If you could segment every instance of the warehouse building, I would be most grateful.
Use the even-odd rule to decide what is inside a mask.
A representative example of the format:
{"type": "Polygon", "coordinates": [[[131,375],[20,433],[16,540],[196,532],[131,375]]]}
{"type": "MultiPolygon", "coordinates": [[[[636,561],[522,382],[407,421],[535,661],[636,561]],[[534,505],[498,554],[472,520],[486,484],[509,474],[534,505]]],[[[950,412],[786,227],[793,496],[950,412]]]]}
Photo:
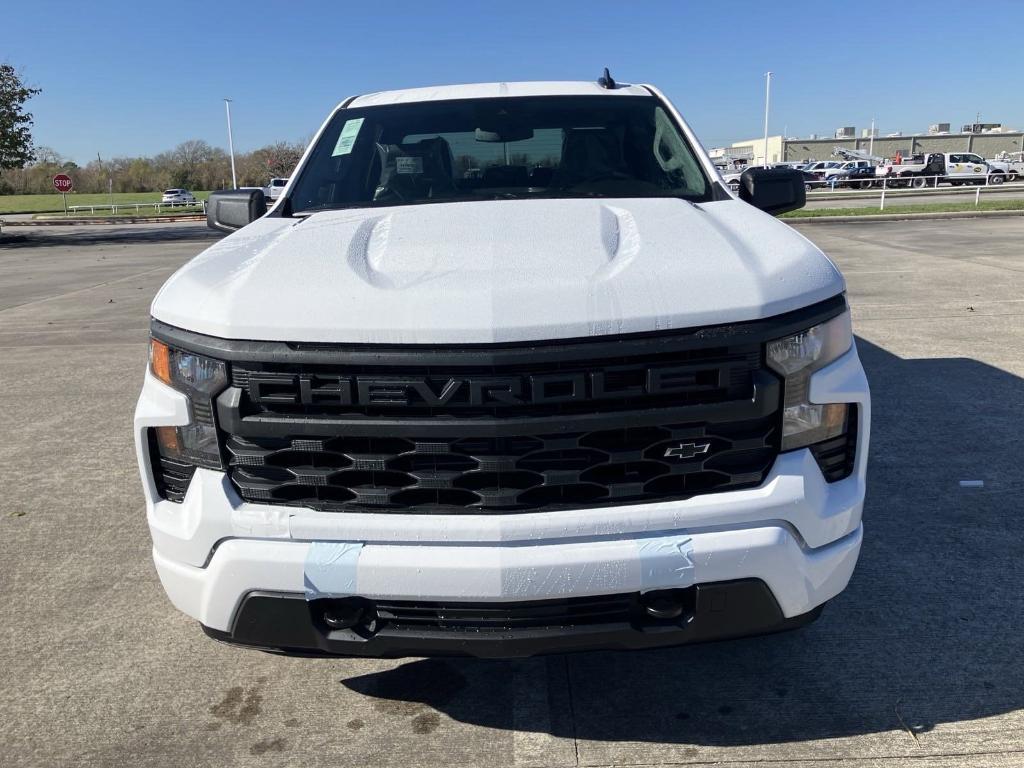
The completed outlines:
{"type": "MultiPolygon", "coordinates": [[[[1002,152],[1024,152],[1024,131],[1007,130],[998,125],[986,124],[977,126],[965,125],[963,129],[983,128],[979,131],[964,130],[956,133],[941,132],[900,135],[875,136],[873,142],[869,131],[862,131],[862,136],[790,138],[769,135],[767,142],[762,138],[736,142],[727,148],[718,148],[711,151],[711,155],[750,156],[754,164],[794,161],[830,160],[836,147],[859,150],[890,159],[898,153],[904,157],[931,152],[973,152],[990,159],[1002,152]]],[[[946,127],[946,124],[938,124],[934,127],[946,127]]]]}

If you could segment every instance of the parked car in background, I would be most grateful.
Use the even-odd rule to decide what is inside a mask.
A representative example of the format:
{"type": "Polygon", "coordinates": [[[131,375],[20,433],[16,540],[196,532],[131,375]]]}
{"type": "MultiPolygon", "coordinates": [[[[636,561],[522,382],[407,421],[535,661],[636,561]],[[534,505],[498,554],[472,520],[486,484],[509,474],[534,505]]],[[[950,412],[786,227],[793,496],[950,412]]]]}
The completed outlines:
{"type": "Polygon", "coordinates": [[[819,179],[824,178],[827,171],[836,170],[843,164],[839,161],[816,161],[805,165],[801,170],[814,174],[819,179]]]}
{"type": "Polygon", "coordinates": [[[877,176],[875,166],[868,164],[840,170],[829,177],[825,183],[833,187],[867,189],[880,183],[877,176]]]}
{"type": "MultiPolygon", "coordinates": [[[[799,170],[798,166],[790,163],[779,163],[766,166],[758,164],[752,164],[742,168],[721,173],[723,181],[729,188],[734,193],[738,192],[740,184],[740,178],[745,171],[750,168],[760,168],[764,167],[771,168],[780,168],[790,170],[799,170]]],[[[811,188],[807,187],[808,191],[811,188]]]]}
{"type": "Polygon", "coordinates": [[[853,160],[840,163],[837,167],[831,168],[826,168],[822,173],[822,177],[827,180],[838,174],[843,174],[854,169],[865,168],[869,168],[873,170],[874,167],[872,163],[866,160],[853,160]]]}
{"type": "Polygon", "coordinates": [[[804,180],[805,191],[809,191],[826,186],[826,182],[814,173],[801,170],[804,180]]]}
{"type": "Polygon", "coordinates": [[[269,201],[276,201],[286,187],[288,182],[288,178],[271,178],[268,186],[264,191],[269,201]]]}
{"type": "Polygon", "coordinates": [[[160,204],[177,205],[191,205],[197,203],[195,196],[188,190],[177,188],[164,190],[160,204]]]}

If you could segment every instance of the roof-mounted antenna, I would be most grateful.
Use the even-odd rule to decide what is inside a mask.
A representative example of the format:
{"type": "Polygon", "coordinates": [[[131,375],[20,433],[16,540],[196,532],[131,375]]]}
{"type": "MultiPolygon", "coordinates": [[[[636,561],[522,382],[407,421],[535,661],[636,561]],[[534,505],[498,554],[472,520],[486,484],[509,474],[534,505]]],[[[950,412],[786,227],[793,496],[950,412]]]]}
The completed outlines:
{"type": "Polygon", "coordinates": [[[605,66],[602,76],[597,80],[597,84],[601,87],[607,89],[612,89],[616,88],[616,83],[610,74],[609,69],[605,66]]]}

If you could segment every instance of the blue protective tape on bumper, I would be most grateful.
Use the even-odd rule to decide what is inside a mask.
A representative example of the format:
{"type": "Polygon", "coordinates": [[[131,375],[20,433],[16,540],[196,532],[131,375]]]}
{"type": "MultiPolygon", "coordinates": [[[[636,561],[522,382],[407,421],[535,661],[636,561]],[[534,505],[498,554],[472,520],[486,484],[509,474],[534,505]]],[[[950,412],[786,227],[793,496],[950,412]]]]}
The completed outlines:
{"type": "Polygon", "coordinates": [[[692,586],[695,582],[695,566],[693,558],[693,544],[690,536],[681,535],[640,540],[639,545],[639,554],[641,570],[641,588],[645,590],[650,589],[679,588],[692,586]]]}
{"type": "Polygon", "coordinates": [[[304,565],[304,583],[306,599],[311,600],[324,597],[341,597],[357,594],[357,568],[359,555],[363,545],[359,542],[314,542],[309,546],[304,565]]]}

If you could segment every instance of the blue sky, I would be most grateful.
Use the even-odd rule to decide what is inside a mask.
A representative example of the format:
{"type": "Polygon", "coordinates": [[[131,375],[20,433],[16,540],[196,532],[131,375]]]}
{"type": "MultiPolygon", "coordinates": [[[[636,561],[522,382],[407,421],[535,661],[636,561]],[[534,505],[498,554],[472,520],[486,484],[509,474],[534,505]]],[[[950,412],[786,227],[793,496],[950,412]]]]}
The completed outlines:
{"type": "Polygon", "coordinates": [[[81,163],[95,157],[153,154],[195,137],[226,147],[222,97],[232,97],[236,148],[246,150],[274,141],[307,139],[337,102],[353,93],[432,84],[497,80],[594,79],[606,64],[618,80],[656,83],[674,101],[708,147],[755,136],[762,132],[764,71],[774,71],[770,132],[794,135],[829,134],[839,125],[866,127],[874,116],[881,133],[924,130],[933,122],[967,123],[980,111],[982,119],[1024,128],[1024,102],[1017,94],[1024,53],[1017,43],[989,44],[999,30],[1024,28],[1024,0],[875,2],[737,0],[650,2],[436,2],[279,2],[213,0],[158,3],[13,1],[5,10],[1,58],[20,68],[28,82],[44,89],[32,102],[36,140],[81,163]]]}

